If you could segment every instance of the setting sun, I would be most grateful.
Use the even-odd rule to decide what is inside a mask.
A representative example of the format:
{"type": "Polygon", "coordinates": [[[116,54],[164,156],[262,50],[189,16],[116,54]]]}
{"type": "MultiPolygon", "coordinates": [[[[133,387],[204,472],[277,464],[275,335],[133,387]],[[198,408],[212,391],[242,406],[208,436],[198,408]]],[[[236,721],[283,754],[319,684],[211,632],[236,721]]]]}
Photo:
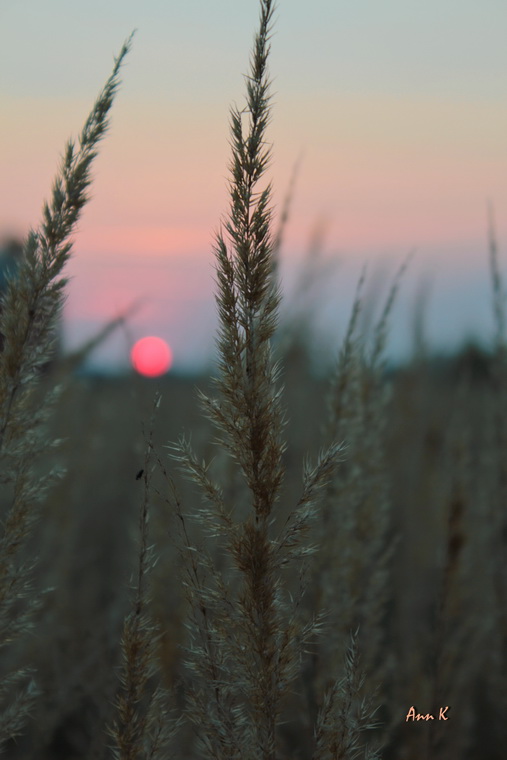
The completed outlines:
{"type": "Polygon", "coordinates": [[[163,339],[153,336],[149,336],[141,339],[136,342],[131,351],[131,358],[132,364],[135,370],[142,375],[148,377],[157,377],[166,373],[170,368],[172,364],[172,353],[170,347],[163,339]]]}

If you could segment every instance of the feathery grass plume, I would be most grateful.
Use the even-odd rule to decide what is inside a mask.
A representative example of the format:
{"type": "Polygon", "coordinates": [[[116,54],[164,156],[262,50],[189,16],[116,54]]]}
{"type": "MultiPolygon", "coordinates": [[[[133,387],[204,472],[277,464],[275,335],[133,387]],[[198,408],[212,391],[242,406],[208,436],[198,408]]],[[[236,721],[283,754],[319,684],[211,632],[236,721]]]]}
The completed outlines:
{"type": "MultiPolygon", "coordinates": [[[[34,462],[42,451],[56,442],[45,439],[43,427],[54,402],[56,391],[47,395],[42,406],[35,396],[39,371],[51,356],[57,319],[62,307],[65,279],[60,276],[71,251],[70,239],[87,198],[86,190],[91,181],[90,172],[97,145],[108,127],[108,116],[119,82],[118,76],[121,64],[130,47],[130,37],[125,43],[115,61],[113,71],[86,121],[77,146],[71,140],[67,145],[60,170],[54,182],[51,201],[43,206],[43,219],[39,228],[28,233],[22,259],[15,276],[11,277],[1,302],[0,331],[3,337],[3,349],[0,354],[0,453],[5,490],[3,498],[4,510],[0,540],[0,649],[30,630],[30,613],[34,607],[31,582],[34,560],[24,557],[24,549],[37,516],[37,509],[55,475],[53,471],[44,476],[35,473],[34,462]]],[[[9,718],[9,708],[3,709],[0,715],[0,741],[4,742],[11,733],[17,733],[33,702],[34,688],[29,684],[19,697],[18,714],[15,726],[9,718]]],[[[11,705],[16,698],[10,693],[11,705]]]]}
{"type": "MultiPolygon", "coordinates": [[[[497,646],[491,649],[494,696],[496,704],[501,705],[502,712],[507,709],[506,669],[507,665],[507,564],[506,560],[507,534],[507,462],[506,458],[507,444],[507,322],[505,302],[506,298],[505,287],[499,264],[497,240],[494,221],[493,206],[488,204],[488,230],[489,258],[492,287],[494,324],[495,328],[493,365],[493,404],[490,410],[494,463],[495,488],[488,517],[491,552],[493,560],[493,583],[495,595],[494,615],[497,639],[497,646]]],[[[507,738],[505,723],[503,721],[501,727],[503,739],[507,738]]]]}
{"type": "Polygon", "coordinates": [[[154,466],[152,457],[153,451],[153,432],[155,411],[159,406],[161,398],[158,394],[154,403],[149,435],[145,439],[145,456],[142,474],[144,487],[139,518],[139,544],[137,574],[132,597],[132,610],[124,622],[122,641],[122,657],[121,690],[117,700],[118,717],[110,730],[114,743],[114,757],[118,760],[160,760],[173,757],[170,751],[170,743],[178,728],[178,721],[172,719],[167,712],[169,697],[166,690],[159,685],[153,686],[151,682],[155,674],[157,664],[156,655],[159,635],[148,610],[149,600],[148,586],[150,575],[156,561],[153,555],[153,547],[149,545],[149,514],[151,482],[154,466]]]}
{"type": "Polygon", "coordinates": [[[417,290],[414,301],[413,320],[412,324],[413,346],[412,350],[413,354],[412,360],[414,365],[418,367],[423,368],[429,357],[429,350],[428,341],[426,333],[426,322],[428,307],[428,303],[433,283],[430,277],[426,276],[419,281],[417,290]]]}
{"type": "Polygon", "coordinates": [[[359,281],[350,319],[330,389],[328,404],[329,410],[326,432],[327,440],[345,440],[346,454],[343,465],[327,487],[320,528],[322,547],[316,571],[321,592],[318,604],[331,610],[330,624],[333,632],[321,654],[325,663],[324,677],[328,675],[330,662],[337,668],[344,655],[351,632],[359,628],[358,643],[362,656],[365,673],[365,689],[369,694],[382,683],[385,688],[392,672],[392,653],[387,646],[385,613],[390,594],[389,583],[389,563],[393,550],[393,542],[390,536],[391,509],[386,476],[386,427],[389,393],[384,375],[384,353],[388,325],[400,280],[409,261],[403,263],[394,279],[373,334],[373,344],[369,352],[365,349],[363,336],[357,334],[363,305],[364,269],[359,281]],[[337,597],[343,601],[338,609],[332,602],[337,597]]]}
{"type": "Polygon", "coordinates": [[[359,317],[362,309],[362,294],[366,276],[366,267],[364,267],[359,279],[347,328],[339,355],[336,369],[331,378],[328,396],[328,416],[326,422],[325,436],[332,440],[340,438],[346,439],[346,421],[354,406],[353,391],[355,385],[354,378],[355,371],[353,366],[358,364],[361,345],[357,333],[359,317]]]}
{"type": "Polygon", "coordinates": [[[368,760],[380,760],[379,752],[361,742],[363,733],[376,728],[378,724],[374,719],[378,708],[374,706],[375,694],[371,692],[366,698],[363,693],[365,677],[360,668],[358,646],[358,631],[351,633],[350,641],[345,658],[345,671],[343,679],[337,681],[327,693],[318,717],[316,732],[316,749],[312,760],[355,760],[361,756],[368,760]]]}
{"type": "Polygon", "coordinates": [[[495,227],[494,212],[491,202],[488,206],[488,236],[489,258],[493,295],[493,306],[495,329],[495,343],[497,350],[506,350],[506,338],[507,334],[506,330],[505,293],[500,270],[498,258],[498,247],[495,227]]]}
{"type": "Polygon", "coordinates": [[[273,1],[261,0],[260,25],[255,40],[247,86],[247,105],[245,111],[231,110],[232,157],[230,191],[231,207],[224,234],[221,230],[216,239],[217,302],[219,315],[219,375],[216,381],[220,396],[217,400],[201,393],[199,399],[217,431],[217,443],[235,461],[244,480],[244,496],[232,506],[225,503],[222,489],[214,483],[206,463],[199,462],[187,440],[181,440],[174,451],[185,473],[199,485],[208,506],[200,512],[204,528],[226,548],[220,569],[209,553],[189,551],[191,565],[186,577],[192,606],[190,625],[191,639],[186,658],[195,678],[190,692],[190,717],[200,729],[201,749],[207,757],[273,760],[279,756],[279,732],[283,698],[291,682],[297,677],[304,644],[313,633],[314,625],[300,622],[298,600],[290,602],[282,570],[290,560],[308,551],[301,543],[313,511],[318,492],[329,477],[339,449],[332,445],[314,467],[305,469],[303,497],[277,536],[272,531],[283,478],[284,425],[278,367],[272,359],[270,342],[275,330],[280,295],[273,279],[273,242],[271,232],[270,186],[258,188],[271,156],[264,137],[271,113],[267,65],[273,1]]]}
{"type": "Polygon", "coordinates": [[[285,195],[278,225],[278,229],[274,239],[273,246],[272,262],[273,272],[273,276],[276,277],[279,271],[280,263],[280,253],[282,248],[285,230],[289,219],[291,207],[295,190],[296,182],[299,172],[303,155],[302,152],[294,163],[286,194],[285,195]]]}
{"type": "Polygon", "coordinates": [[[388,672],[393,666],[394,651],[386,650],[385,612],[390,593],[389,566],[398,536],[392,536],[392,503],[386,476],[386,436],[388,405],[392,394],[385,377],[386,358],[385,353],[390,319],[401,281],[413,256],[411,252],[401,264],[394,278],[374,333],[374,342],[363,385],[364,425],[366,456],[365,461],[369,493],[361,510],[358,522],[359,533],[363,541],[368,540],[368,554],[373,572],[370,582],[366,587],[364,615],[368,623],[369,648],[364,653],[365,669],[378,683],[387,680],[388,672]]]}
{"type": "Polygon", "coordinates": [[[326,218],[319,218],[311,230],[305,257],[300,266],[297,276],[287,300],[277,337],[277,350],[283,357],[288,380],[292,380],[292,370],[295,375],[304,370],[308,371],[312,363],[312,349],[315,343],[316,332],[313,328],[316,314],[316,305],[323,299],[322,291],[326,284],[332,280],[340,260],[336,255],[330,258],[324,258],[324,244],[328,226],[326,218]]]}

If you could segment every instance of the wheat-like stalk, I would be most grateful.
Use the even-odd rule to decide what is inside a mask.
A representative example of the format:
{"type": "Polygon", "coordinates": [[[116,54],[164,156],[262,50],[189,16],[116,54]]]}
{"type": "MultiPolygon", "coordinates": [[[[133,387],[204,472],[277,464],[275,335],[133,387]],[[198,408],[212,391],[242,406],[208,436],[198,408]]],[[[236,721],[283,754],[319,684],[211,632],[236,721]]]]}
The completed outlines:
{"type": "MultiPolygon", "coordinates": [[[[119,83],[119,70],[132,42],[129,37],[116,58],[113,71],[86,120],[77,144],[69,140],[53,187],[51,201],[44,204],[42,221],[39,228],[30,231],[25,244],[22,259],[15,276],[11,277],[1,303],[0,324],[3,346],[0,356],[0,453],[6,505],[0,537],[0,647],[4,647],[29,630],[31,614],[35,605],[31,583],[34,560],[24,557],[24,550],[38,512],[37,508],[54,477],[54,472],[45,475],[35,474],[34,461],[43,449],[56,443],[43,434],[43,425],[52,407],[56,392],[48,394],[41,402],[35,395],[40,370],[51,356],[58,318],[62,308],[66,281],[61,275],[72,249],[71,237],[83,207],[88,200],[87,189],[91,181],[91,165],[97,153],[97,146],[107,130],[109,114],[119,83]]],[[[0,742],[19,732],[33,703],[34,688],[30,684],[15,698],[10,687],[10,704],[0,714],[0,742]],[[15,719],[11,716],[14,703],[16,707],[15,719]]],[[[23,673],[9,677],[19,682],[23,673]]]]}
{"type": "Polygon", "coordinates": [[[278,366],[272,358],[271,343],[277,321],[280,296],[274,278],[271,197],[271,185],[259,186],[271,157],[265,134],[271,112],[267,66],[273,6],[272,0],[261,0],[260,26],[255,39],[249,74],[246,79],[247,99],[246,110],[231,109],[231,151],[230,214],[216,240],[217,302],[219,317],[218,353],[219,357],[218,398],[199,394],[205,412],[215,426],[217,446],[228,453],[241,472],[244,485],[240,503],[227,504],[222,489],[214,482],[208,465],[195,455],[189,442],[183,438],[174,449],[185,473],[199,485],[207,506],[200,512],[203,525],[212,539],[218,539],[226,553],[225,569],[219,569],[210,551],[193,552],[182,511],[177,509],[190,557],[186,581],[191,608],[190,637],[187,659],[195,680],[189,690],[189,716],[200,729],[202,751],[207,757],[273,760],[279,757],[279,734],[283,705],[290,684],[298,677],[304,648],[319,627],[319,621],[305,622],[300,617],[300,596],[290,598],[284,574],[286,566],[312,551],[303,540],[314,515],[317,497],[333,470],[341,447],[331,444],[314,466],[305,467],[303,495],[277,534],[273,527],[283,479],[284,422],[278,366]]]}

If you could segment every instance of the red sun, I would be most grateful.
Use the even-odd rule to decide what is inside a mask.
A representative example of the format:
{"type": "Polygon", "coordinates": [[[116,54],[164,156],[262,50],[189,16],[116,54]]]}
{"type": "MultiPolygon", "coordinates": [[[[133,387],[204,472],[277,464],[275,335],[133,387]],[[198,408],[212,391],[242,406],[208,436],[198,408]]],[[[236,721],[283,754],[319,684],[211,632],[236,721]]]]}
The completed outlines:
{"type": "Polygon", "coordinates": [[[162,339],[158,337],[150,336],[138,340],[134,345],[131,351],[131,361],[134,368],[138,373],[147,377],[157,377],[166,373],[172,365],[172,353],[168,344],[162,339]]]}

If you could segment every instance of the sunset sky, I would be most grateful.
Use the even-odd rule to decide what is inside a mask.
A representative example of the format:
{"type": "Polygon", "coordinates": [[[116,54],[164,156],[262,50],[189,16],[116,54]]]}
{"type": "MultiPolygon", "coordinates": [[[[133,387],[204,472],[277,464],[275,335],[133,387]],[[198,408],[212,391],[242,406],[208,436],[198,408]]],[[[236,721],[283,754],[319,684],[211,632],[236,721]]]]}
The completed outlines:
{"type": "MultiPolygon", "coordinates": [[[[423,281],[430,281],[427,322],[429,335],[438,346],[471,333],[484,334],[491,330],[485,209],[489,199],[494,204],[501,255],[507,263],[507,4],[502,0],[358,0],[354,2],[278,0],[270,68],[273,79],[274,108],[269,137],[274,145],[272,172],[277,208],[281,206],[295,161],[302,156],[283,252],[283,270],[288,300],[300,264],[317,226],[324,229],[323,258],[338,258],[332,281],[327,279],[319,323],[335,324],[338,336],[350,307],[356,280],[364,261],[383,287],[408,251],[416,249],[394,319],[391,342],[396,353],[408,345],[414,296],[423,281]]],[[[188,368],[209,360],[213,350],[214,311],[212,254],[213,234],[227,209],[228,111],[231,103],[243,104],[243,79],[258,14],[258,0],[88,0],[84,3],[55,0],[0,0],[0,235],[24,235],[30,226],[36,226],[67,138],[78,133],[124,39],[136,28],[135,43],[122,72],[123,83],[113,108],[111,128],[95,166],[91,200],[80,223],[69,273],[72,277],[65,314],[67,342],[74,347],[139,298],[145,299],[126,330],[103,348],[97,362],[126,362],[128,342],[147,334],[159,335],[171,343],[175,367],[188,368]]]]}

